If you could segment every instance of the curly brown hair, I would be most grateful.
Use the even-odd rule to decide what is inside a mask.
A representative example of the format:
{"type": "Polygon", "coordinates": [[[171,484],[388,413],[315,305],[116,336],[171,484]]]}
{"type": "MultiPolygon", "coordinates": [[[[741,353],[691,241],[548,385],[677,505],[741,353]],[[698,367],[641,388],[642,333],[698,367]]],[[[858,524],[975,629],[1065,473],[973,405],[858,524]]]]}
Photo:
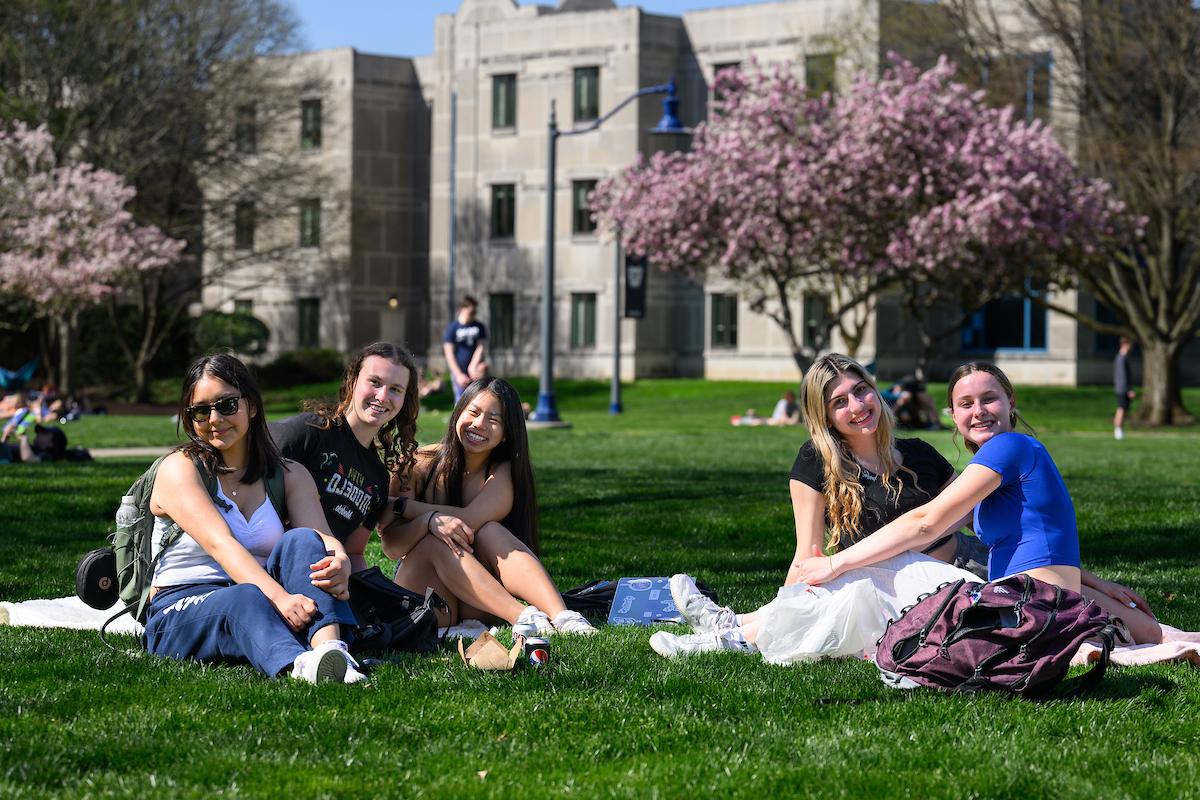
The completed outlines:
{"type": "Polygon", "coordinates": [[[385,467],[391,475],[399,477],[403,489],[415,463],[416,439],[416,423],[420,406],[418,382],[420,373],[413,357],[407,349],[393,343],[380,341],[370,344],[360,350],[347,364],[336,405],[321,401],[308,401],[304,408],[319,416],[321,429],[344,424],[346,412],[351,404],[355,385],[364,362],[368,357],[379,356],[408,369],[408,379],[401,409],[398,414],[381,428],[376,437],[376,445],[385,467]]]}

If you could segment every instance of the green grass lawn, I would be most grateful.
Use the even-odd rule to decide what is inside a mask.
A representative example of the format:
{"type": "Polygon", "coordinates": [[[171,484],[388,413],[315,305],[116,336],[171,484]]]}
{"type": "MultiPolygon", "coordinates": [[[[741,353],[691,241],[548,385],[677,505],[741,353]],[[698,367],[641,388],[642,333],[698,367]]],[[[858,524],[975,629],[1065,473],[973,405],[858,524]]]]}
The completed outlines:
{"type": "MultiPolygon", "coordinates": [[[[1037,704],[1000,697],[956,697],[888,691],[867,662],[840,661],[781,668],[730,653],[669,663],[650,652],[646,629],[606,629],[592,639],[555,638],[549,667],[503,675],[471,672],[448,653],[380,667],[367,688],[265,680],[248,668],[209,668],[113,653],[91,632],[0,628],[0,796],[411,796],[725,797],[1184,797],[1200,795],[1200,670],[1178,665],[1112,671],[1099,691],[1086,699],[1037,704]]],[[[563,382],[558,400],[569,430],[530,432],[541,500],[545,561],[563,588],[596,578],[692,572],[717,588],[723,600],[746,609],[773,598],[794,547],[786,474],[804,433],[797,430],[730,427],[727,418],[751,406],[768,411],[782,385],[642,380],[625,391],[626,414],[610,417],[606,383],[563,382]]],[[[1020,389],[1020,406],[1053,452],[1077,503],[1085,564],[1144,593],[1166,623],[1200,628],[1200,439],[1195,431],[1133,432],[1120,444],[1107,435],[1111,399],[1102,389],[1020,389]]],[[[88,464],[0,467],[5,529],[0,539],[0,600],[71,594],[75,559],[102,541],[121,493],[149,461],[117,458],[88,464]]],[[[70,427],[73,445],[166,444],[174,438],[169,420],[113,418],[70,427]]],[[[422,440],[436,439],[446,422],[444,398],[423,414],[422,440]]],[[[926,437],[961,468],[967,459],[946,431],[926,437]]],[[[288,414],[302,392],[270,398],[272,414],[288,414]]],[[[522,380],[518,388],[532,401],[537,384],[522,380]]],[[[368,556],[385,564],[376,542],[368,556]]]]}

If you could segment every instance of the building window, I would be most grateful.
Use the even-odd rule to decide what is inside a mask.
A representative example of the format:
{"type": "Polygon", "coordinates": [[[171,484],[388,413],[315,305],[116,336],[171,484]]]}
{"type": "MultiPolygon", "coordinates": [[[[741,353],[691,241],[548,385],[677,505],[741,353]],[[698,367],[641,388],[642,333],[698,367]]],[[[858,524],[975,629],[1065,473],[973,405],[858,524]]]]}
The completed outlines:
{"type": "Polygon", "coordinates": [[[235,299],[233,302],[233,313],[241,315],[253,315],[253,299],[235,299]]]}
{"type": "Polygon", "coordinates": [[[834,54],[830,53],[806,55],[805,59],[805,86],[810,97],[818,97],[827,92],[836,92],[836,60],[834,54]]]}
{"type": "Polygon", "coordinates": [[[507,349],[512,347],[514,342],[515,305],[513,293],[492,293],[489,298],[489,304],[490,344],[493,349],[507,349]]]}
{"type": "Polygon", "coordinates": [[[738,308],[738,299],[736,294],[712,294],[710,304],[711,308],[710,339],[710,347],[715,348],[737,348],[738,308]]]}
{"type": "Polygon", "coordinates": [[[596,293],[573,293],[571,297],[571,334],[570,347],[575,348],[590,348],[595,346],[596,334],[596,293]]]}
{"type": "Polygon", "coordinates": [[[311,348],[319,346],[319,318],[320,300],[316,298],[299,298],[298,303],[298,346],[304,348],[311,348]]]}
{"type": "Polygon", "coordinates": [[[237,153],[246,155],[255,153],[257,142],[256,117],[256,110],[253,104],[241,106],[237,109],[234,132],[234,145],[237,153]]]}
{"type": "Polygon", "coordinates": [[[592,211],[588,202],[588,196],[596,188],[597,180],[578,180],[572,182],[572,232],[576,234],[592,234],[596,229],[596,223],[592,215],[592,211]]]}
{"type": "Polygon", "coordinates": [[[741,70],[741,62],[727,62],[713,65],[713,83],[712,102],[715,104],[721,102],[724,98],[724,93],[716,90],[716,81],[721,72],[741,70]]]}
{"type": "Polygon", "coordinates": [[[594,121],[599,117],[599,67],[580,67],[574,69],[574,119],[575,123],[594,121]]]}
{"type": "Polygon", "coordinates": [[[491,239],[512,239],[515,231],[515,184],[499,184],[491,186],[491,239]]]}
{"type": "Polygon", "coordinates": [[[319,149],[322,144],[322,100],[306,100],[301,102],[301,149],[319,149]]]}
{"type": "MultiPolygon", "coordinates": [[[[1119,336],[1113,334],[1097,333],[1094,336],[1094,353],[1102,355],[1115,355],[1119,347],[1119,336]]],[[[1098,300],[1095,300],[1095,319],[1099,322],[1109,324],[1117,324],[1123,322],[1114,309],[1098,300]]]]}
{"type": "Polygon", "coordinates": [[[1052,87],[1052,55],[1048,51],[987,59],[984,65],[982,78],[990,99],[999,106],[1012,105],[1017,116],[1031,122],[1035,119],[1049,121],[1052,87]]]}
{"type": "Polygon", "coordinates": [[[826,323],[829,317],[828,298],[823,295],[806,293],[803,297],[803,345],[809,348],[818,349],[829,345],[826,329],[826,323]]]}
{"type": "Polygon", "coordinates": [[[316,198],[308,198],[300,201],[299,208],[299,246],[305,248],[315,248],[320,246],[321,236],[321,212],[320,199],[316,198]]]}
{"type": "Polygon", "coordinates": [[[255,203],[251,201],[242,201],[235,204],[234,213],[234,246],[236,250],[253,250],[254,246],[256,219],[255,203]]]}
{"type": "Polygon", "coordinates": [[[1047,345],[1047,309],[1038,306],[1031,298],[1021,295],[1015,295],[992,300],[974,313],[962,331],[962,346],[964,351],[990,351],[999,349],[1020,350],[1045,350],[1047,345]]]}
{"type": "Polygon", "coordinates": [[[492,94],[492,129],[510,129],[515,127],[516,119],[516,113],[517,87],[515,74],[493,75],[492,94]]]}

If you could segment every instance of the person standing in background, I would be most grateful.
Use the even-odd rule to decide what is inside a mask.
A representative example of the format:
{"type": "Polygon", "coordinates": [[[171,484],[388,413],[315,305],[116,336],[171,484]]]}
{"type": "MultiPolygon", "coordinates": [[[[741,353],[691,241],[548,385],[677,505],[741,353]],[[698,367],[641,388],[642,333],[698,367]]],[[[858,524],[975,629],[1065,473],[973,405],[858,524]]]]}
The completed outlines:
{"type": "Polygon", "coordinates": [[[1121,441],[1124,437],[1123,425],[1126,413],[1136,393],[1132,388],[1132,380],[1127,357],[1132,347],[1132,340],[1126,336],[1122,336],[1119,341],[1119,348],[1114,360],[1113,370],[1114,380],[1114,389],[1117,405],[1113,421],[1114,429],[1114,438],[1121,441]]]}
{"type": "Polygon", "coordinates": [[[475,318],[477,302],[471,295],[465,295],[460,304],[456,319],[450,322],[445,331],[443,338],[443,349],[449,370],[456,403],[467,385],[473,380],[487,374],[487,367],[484,358],[484,342],[487,337],[486,326],[475,318]]]}

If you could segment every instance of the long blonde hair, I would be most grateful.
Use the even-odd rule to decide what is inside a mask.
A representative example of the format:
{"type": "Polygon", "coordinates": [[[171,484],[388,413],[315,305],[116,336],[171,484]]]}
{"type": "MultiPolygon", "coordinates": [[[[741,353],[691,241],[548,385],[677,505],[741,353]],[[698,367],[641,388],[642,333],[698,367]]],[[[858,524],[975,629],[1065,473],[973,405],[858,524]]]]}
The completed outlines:
{"type": "Polygon", "coordinates": [[[826,390],[843,376],[851,376],[866,382],[876,394],[880,411],[879,420],[874,437],[883,471],[880,476],[893,502],[899,495],[902,486],[895,474],[901,469],[915,477],[911,470],[896,463],[894,455],[894,420],[890,407],[879,394],[876,384],[863,366],[850,357],[839,354],[828,354],[818,359],[805,374],[801,387],[800,402],[804,420],[814,446],[822,459],[824,472],[824,494],[828,532],[827,547],[837,549],[844,537],[850,538],[861,530],[864,490],[861,480],[863,469],[853,458],[845,442],[833,429],[828,417],[826,390]]]}

